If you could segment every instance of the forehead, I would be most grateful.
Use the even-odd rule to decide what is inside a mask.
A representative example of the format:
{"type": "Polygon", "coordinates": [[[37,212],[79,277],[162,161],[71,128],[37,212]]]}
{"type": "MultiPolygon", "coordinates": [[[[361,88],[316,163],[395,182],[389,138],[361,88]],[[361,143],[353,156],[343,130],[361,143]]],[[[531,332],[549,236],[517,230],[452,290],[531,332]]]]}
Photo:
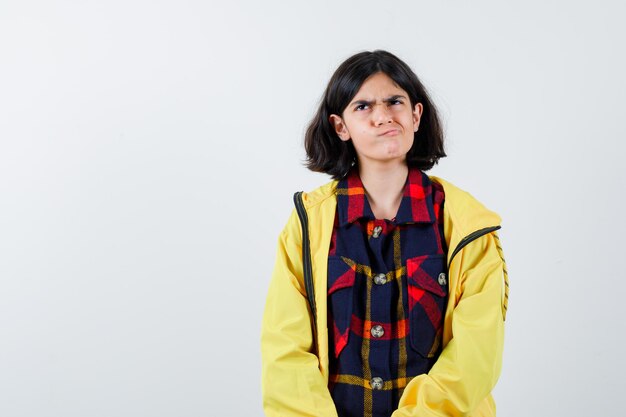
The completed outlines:
{"type": "Polygon", "coordinates": [[[392,95],[403,95],[407,96],[407,93],[386,74],[381,71],[370,76],[365,80],[356,94],[354,98],[355,99],[381,97],[392,95]]]}

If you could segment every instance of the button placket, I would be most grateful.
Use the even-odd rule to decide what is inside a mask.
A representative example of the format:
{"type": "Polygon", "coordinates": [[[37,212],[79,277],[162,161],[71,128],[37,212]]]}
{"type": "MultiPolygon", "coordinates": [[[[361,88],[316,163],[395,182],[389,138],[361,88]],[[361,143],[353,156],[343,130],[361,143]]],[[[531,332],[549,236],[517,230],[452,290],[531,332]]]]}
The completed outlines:
{"type": "MultiPolygon", "coordinates": [[[[375,288],[371,288],[372,303],[373,305],[369,318],[370,322],[369,329],[363,329],[365,332],[369,331],[370,335],[365,334],[364,337],[369,337],[372,344],[372,348],[376,347],[377,352],[383,357],[388,356],[391,343],[384,342],[385,332],[383,325],[375,323],[388,323],[390,318],[387,309],[380,307],[387,303],[392,288],[388,285],[392,272],[388,271],[385,259],[386,241],[389,237],[390,230],[383,220],[376,219],[371,221],[368,225],[369,236],[368,243],[372,255],[370,285],[373,283],[375,288]]],[[[372,366],[371,373],[370,386],[372,390],[384,390],[385,383],[382,377],[376,375],[386,375],[384,368],[380,369],[380,364],[372,366]]]]}

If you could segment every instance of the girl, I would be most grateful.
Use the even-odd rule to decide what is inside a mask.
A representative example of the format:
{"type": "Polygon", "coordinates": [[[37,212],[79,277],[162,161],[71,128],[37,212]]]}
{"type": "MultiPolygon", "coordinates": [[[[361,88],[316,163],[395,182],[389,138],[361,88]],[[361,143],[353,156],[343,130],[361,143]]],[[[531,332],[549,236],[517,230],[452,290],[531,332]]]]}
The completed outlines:
{"type": "Polygon", "coordinates": [[[358,52],[340,65],[330,80],[318,110],[306,131],[307,168],[332,175],[333,181],[309,193],[295,193],[296,207],[279,237],[276,261],[266,302],[261,336],[263,405],[267,416],[420,416],[495,416],[495,406],[491,393],[501,370],[504,325],[508,295],[506,268],[496,230],[500,228],[501,218],[466,192],[443,179],[424,174],[445,155],[440,119],[422,83],[405,63],[387,51],[358,52]]]}

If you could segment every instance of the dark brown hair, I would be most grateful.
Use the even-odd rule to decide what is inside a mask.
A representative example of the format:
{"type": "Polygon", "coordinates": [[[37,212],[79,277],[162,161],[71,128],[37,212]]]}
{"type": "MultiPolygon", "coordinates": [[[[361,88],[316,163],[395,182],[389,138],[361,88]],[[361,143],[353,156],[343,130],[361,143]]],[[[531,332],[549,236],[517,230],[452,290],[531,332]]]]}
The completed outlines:
{"type": "Polygon", "coordinates": [[[419,130],[415,133],[414,142],[406,157],[407,165],[416,167],[424,171],[429,170],[440,158],[445,157],[442,126],[436,109],[425,88],[410,67],[396,56],[384,50],[375,50],[358,53],[350,57],[339,66],[329,81],[318,109],[308,126],[305,135],[306,167],[313,171],[327,173],[334,179],[339,179],[346,175],[353,163],[356,163],[356,151],[351,140],[347,141],[340,140],[328,117],[332,114],[343,115],[344,111],[367,78],[376,73],[383,72],[388,76],[401,88],[407,92],[412,107],[421,102],[423,107],[419,130]]]}

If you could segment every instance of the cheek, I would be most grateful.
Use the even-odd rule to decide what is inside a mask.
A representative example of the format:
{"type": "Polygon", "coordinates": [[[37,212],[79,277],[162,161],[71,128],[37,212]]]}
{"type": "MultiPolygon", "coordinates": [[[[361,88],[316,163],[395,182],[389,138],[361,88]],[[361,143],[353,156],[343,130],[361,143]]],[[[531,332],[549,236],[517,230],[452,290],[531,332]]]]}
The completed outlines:
{"type": "Polygon", "coordinates": [[[412,148],[412,147],[414,143],[414,134],[413,130],[411,130],[406,132],[405,141],[404,139],[406,153],[407,152],[412,148]]]}

